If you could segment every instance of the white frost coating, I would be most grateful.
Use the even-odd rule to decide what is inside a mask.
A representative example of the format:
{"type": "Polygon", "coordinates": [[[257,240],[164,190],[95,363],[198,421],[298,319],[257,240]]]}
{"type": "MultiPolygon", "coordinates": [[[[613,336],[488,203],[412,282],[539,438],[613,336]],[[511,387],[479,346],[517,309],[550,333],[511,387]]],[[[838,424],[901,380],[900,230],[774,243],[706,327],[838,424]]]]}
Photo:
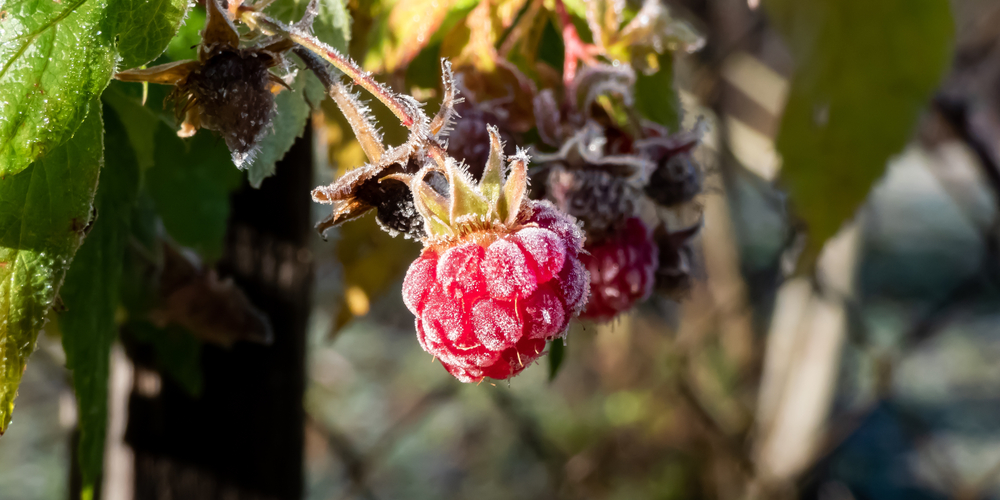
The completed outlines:
{"type": "Polygon", "coordinates": [[[444,91],[441,106],[438,112],[430,123],[430,128],[429,132],[433,133],[435,138],[439,140],[449,135],[454,126],[454,118],[458,116],[454,109],[457,104],[464,102],[464,98],[458,96],[459,92],[457,86],[450,61],[442,57],[441,63],[443,86],[444,91]]]}
{"type": "Polygon", "coordinates": [[[332,96],[351,127],[356,137],[363,146],[370,161],[375,162],[380,162],[384,152],[381,145],[383,138],[381,130],[377,127],[376,122],[367,103],[360,99],[359,95],[346,85],[338,81],[329,92],[337,94],[332,96]]]}
{"type": "Polygon", "coordinates": [[[403,299],[404,303],[407,307],[414,315],[419,316],[425,302],[428,294],[434,284],[435,278],[436,260],[431,258],[419,258],[408,269],[404,279],[402,290],[403,299]]]}
{"type": "Polygon", "coordinates": [[[564,265],[566,250],[565,243],[552,231],[538,227],[526,227],[516,233],[513,238],[532,259],[538,272],[537,279],[538,283],[544,283],[557,275],[564,265]]]}
{"type": "Polygon", "coordinates": [[[537,282],[533,271],[527,264],[526,257],[518,245],[507,239],[498,239],[487,248],[483,262],[483,272],[486,282],[487,290],[492,297],[499,300],[513,300],[517,297],[525,298],[531,295],[537,287],[537,282]]]}
{"type": "Polygon", "coordinates": [[[571,259],[571,265],[566,265],[560,273],[561,281],[563,287],[562,291],[568,308],[572,315],[578,314],[585,306],[590,293],[590,277],[589,273],[582,263],[577,259],[571,259]]]}
{"type": "Polygon", "coordinates": [[[475,243],[468,243],[450,248],[439,258],[436,269],[436,277],[447,292],[455,293],[456,287],[465,293],[485,293],[482,274],[480,267],[485,253],[482,247],[475,243]]]}
{"type": "Polygon", "coordinates": [[[547,290],[543,289],[534,294],[525,308],[525,312],[528,318],[526,322],[524,334],[533,339],[545,339],[561,332],[566,321],[564,307],[557,297],[547,290]]]}
{"type": "Polygon", "coordinates": [[[491,299],[482,299],[472,307],[472,322],[476,338],[489,350],[498,351],[511,347],[520,339],[523,333],[523,325],[509,304],[501,303],[491,299]]]}
{"type": "Polygon", "coordinates": [[[539,226],[548,229],[558,235],[563,241],[569,254],[574,256],[582,249],[585,236],[584,232],[573,217],[561,212],[548,200],[532,201],[534,208],[534,212],[529,221],[535,223],[539,226]]]}

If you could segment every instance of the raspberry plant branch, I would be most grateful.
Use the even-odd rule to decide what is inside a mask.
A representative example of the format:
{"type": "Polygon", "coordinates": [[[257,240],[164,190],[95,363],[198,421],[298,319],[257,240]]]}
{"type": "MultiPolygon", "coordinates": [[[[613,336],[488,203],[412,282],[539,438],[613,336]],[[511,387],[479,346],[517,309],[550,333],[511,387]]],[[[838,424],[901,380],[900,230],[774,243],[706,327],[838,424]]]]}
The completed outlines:
{"type": "Polygon", "coordinates": [[[297,44],[324,59],[368,91],[393,112],[405,127],[411,127],[420,120],[422,114],[415,100],[395,93],[374,79],[370,73],[363,70],[352,60],[342,54],[336,49],[320,41],[300,28],[288,26],[260,12],[240,8],[239,19],[251,29],[272,36],[285,36],[297,44]]]}

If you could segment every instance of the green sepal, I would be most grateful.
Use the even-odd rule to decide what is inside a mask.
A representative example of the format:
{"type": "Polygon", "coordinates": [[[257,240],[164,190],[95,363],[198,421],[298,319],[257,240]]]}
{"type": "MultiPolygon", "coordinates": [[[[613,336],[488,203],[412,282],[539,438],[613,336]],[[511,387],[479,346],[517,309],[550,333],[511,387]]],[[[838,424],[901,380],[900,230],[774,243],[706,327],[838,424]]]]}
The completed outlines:
{"type": "Polygon", "coordinates": [[[499,216],[498,208],[498,204],[503,185],[503,153],[499,135],[496,127],[488,124],[487,128],[490,139],[490,153],[479,186],[482,193],[485,197],[490,208],[489,217],[499,216]]]}
{"type": "Polygon", "coordinates": [[[490,206],[485,196],[476,189],[470,176],[454,159],[448,158],[446,162],[446,174],[450,187],[450,197],[451,207],[449,220],[453,223],[470,215],[477,215],[484,219],[489,216],[490,206]]]}
{"type": "Polygon", "coordinates": [[[520,210],[520,207],[526,191],[527,183],[527,172],[528,156],[522,152],[520,152],[511,158],[510,163],[510,170],[503,188],[503,196],[498,203],[498,214],[504,224],[509,226],[514,223],[520,210]]]}

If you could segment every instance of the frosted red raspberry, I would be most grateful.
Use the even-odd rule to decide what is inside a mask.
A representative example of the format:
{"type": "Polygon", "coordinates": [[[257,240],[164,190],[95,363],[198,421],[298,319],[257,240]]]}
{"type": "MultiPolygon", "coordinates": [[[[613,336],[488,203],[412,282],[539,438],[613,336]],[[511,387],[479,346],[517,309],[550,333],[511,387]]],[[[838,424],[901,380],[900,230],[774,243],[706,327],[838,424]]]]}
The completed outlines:
{"type": "Polygon", "coordinates": [[[591,296],[586,308],[580,316],[599,321],[606,321],[611,319],[649,297],[655,282],[655,273],[658,262],[658,250],[651,237],[649,230],[639,218],[631,218],[626,221],[624,228],[614,236],[595,245],[588,244],[584,249],[590,254],[583,254],[580,258],[589,273],[591,296]]]}
{"type": "Polygon", "coordinates": [[[548,202],[528,202],[531,215],[522,226],[506,234],[481,233],[440,247],[428,247],[410,267],[403,284],[403,301],[415,316],[418,339],[422,347],[437,358],[452,375],[464,382],[476,382],[484,378],[505,379],[516,375],[542,355],[546,341],[565,335],[570,318],[577,315],[585,304],[588,295],[589,277],[580,259],[582,232],[569,217],[559,212],[548,202]]]}

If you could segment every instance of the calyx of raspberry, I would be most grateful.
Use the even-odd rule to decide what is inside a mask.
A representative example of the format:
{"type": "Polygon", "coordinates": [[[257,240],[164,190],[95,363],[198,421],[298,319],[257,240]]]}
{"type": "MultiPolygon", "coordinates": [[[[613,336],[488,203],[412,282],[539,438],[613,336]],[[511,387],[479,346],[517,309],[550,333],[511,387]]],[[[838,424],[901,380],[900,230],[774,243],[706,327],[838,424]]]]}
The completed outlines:
{"type": "Polygon", "coordinates": [[[495,127],[488,126],[490,141],[490,152],[481,180],[477,183],[462,164],[441,152],[432,152],[430,161],[418,172],[411,176],[400,175],[391,177],[407,183],[412,193],[415,207],[424,220],[426,237],[424,242],[432,245],[456,241],[477,233],[485,232],[504,233],[509,232],[518,225],[527,186],[527,167],[529,159],[526,153],[520,150],[509,159],[506,177],[503,165],[505,160],[499,133],[495,127]],[[433,171],[443,174],[448,183],[448,193],[442,194],[427,181],[433,171]]]}

